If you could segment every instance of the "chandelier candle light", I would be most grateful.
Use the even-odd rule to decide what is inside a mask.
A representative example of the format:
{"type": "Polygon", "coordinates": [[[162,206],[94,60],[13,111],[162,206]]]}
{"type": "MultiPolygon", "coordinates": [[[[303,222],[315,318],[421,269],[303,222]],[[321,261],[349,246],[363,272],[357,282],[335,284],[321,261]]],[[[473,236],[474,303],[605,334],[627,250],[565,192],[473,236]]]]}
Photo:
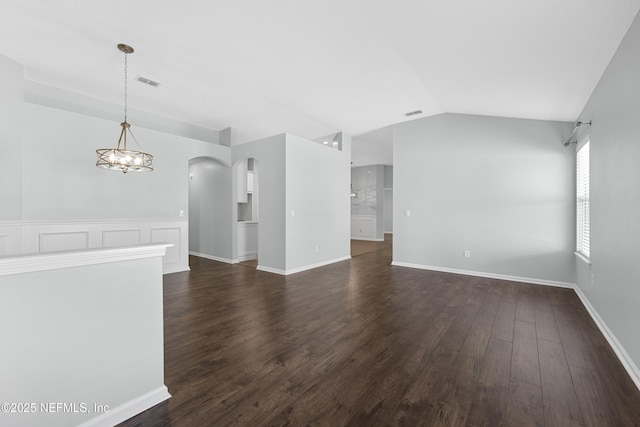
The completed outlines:
{"type": "Polygon", "coordinates": [[[124,79],[124,120],[121,124],[122,129],[116,147],[96,150],[98,159],[95,166],[111,170],[121,171],[126,174],[128,171],[141,172],[152,171],[153,167],[152,163],[153,157],[151,154],[144,152],[137,140],[131,132],[130,125],[127,121],[127,56],[135,51],[133,48],[125,44],[118,44],[117,48],[125,54],[124,79]],[[131,136],[141,151],[127,150],[127,132],[131,136]]]}

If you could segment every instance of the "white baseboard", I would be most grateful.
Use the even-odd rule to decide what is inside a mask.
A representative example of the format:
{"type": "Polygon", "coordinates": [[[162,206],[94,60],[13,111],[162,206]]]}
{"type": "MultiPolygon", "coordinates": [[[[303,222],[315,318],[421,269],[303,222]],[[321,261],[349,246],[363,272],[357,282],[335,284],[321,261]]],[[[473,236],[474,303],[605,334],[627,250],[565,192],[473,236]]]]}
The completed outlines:
{"type": "Polygon", "coordinates": [[[347,260],[351,258],[350,254],[349,256],[341,257],[328,260],[295,268],[286,270],[286,275],[293,274],[304,271],[320,267],[342,261],[347,260]]]}
{"type": "Polygon", "coordinates": [[[80,424],[79,427],[112,427],[170,398],[171,396],[168,391],[167,387],[163,385],[154,390],[126,402],[114,408],[110,408],[110,410],[80,424]]]}
{"type": "Polygon", "coordinates": [[[237,260],[233,260],[205,254],[200,253],[191,251],[189,251],[189,255],[191,255],[207,259],[221,262],[231,264],[237,263],[239,261],[237,260]]]}
{"type": "Polygon", "coordinates": [[[295,268],[286,270],[276,269],[259,265],[258,264],[257,270],[259,270],[282,275],[288,275],[293,274],[312,269],[339,262],[351,259],[351,256],[345,256],[324,261],[295,268]]]}
{"type": "Polygon", "coordinates": [[[351,236],[350,239],[352,240],[371,241],[384,241],[384,238],[369,238],[365,237],[351,236]]]}
{"type": "Polygon", "coordinates": [[[442,267],[393,261],[392,265],[397,266],[421,269],[459,274],[472,276],[481,277],[525,283],[574,289],[576,285],[573,283],[556,281],[524,277],[515,276],[465,270],[442,267]]]}
{"type": "Polygon", "coordinates": [[[256,251],[252,251],[241,255],[238,255],[238,259],[233,261],[240,262],[258,259],[257,258],[257,253],[256,251]]]}
{"type": "Polygon", "coordinates": [[[255,268],[258,270],[267,272],[281,275],[285,275],[287,274],[285,270],[277,269],[260,265],[259,265],[255,268]]]}
{"type": "Polygon", "coordinates": [[[627,372],[638,389],[640,390],[640,370],[629,355],[625,349],[592,305],[586,296],[578,286],[575,286],[574,290],[603,335],[606,339],[627,372]]]}
{"type": "Polygon", "coordinates": [[[186,268],[181,266],[177,266],[173,267],[165,266],[163,270],[163,275],[167,274],[171,274],[180,272],[189,271],[191,270],[189,266],[187,264],[186,268]]]}

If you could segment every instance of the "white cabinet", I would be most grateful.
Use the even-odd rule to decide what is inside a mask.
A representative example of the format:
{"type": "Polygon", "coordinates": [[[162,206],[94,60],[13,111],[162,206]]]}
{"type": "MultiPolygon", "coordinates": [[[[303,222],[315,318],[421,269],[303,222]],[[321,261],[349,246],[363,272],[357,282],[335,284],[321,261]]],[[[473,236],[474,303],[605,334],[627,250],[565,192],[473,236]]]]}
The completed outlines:
{"type": "Polygon", "coordinates": [[[247,193],[253,193],[254,191],[254,172],[252,171],[248,171],[247,176],[247,193]]]}
{"type": "Polygon", "coordinates": [[[248,161],[244,160],[239,163],[236,170],[237,176],[237,203],[248,203],[248,194],[247,190],[248,186],[248,161]]]}
{"type": "Polygon", "coordinates": [[[351,238],[359,240],[376,240],[376,215],[351,215],[351,238]]]}
{"type": "Polygon", "coordinates": [[[258,258],[257,257],[258,241],[258,223],[249,221],[237,222],[237,257],[239,261],[244,261],[258,258]]]}

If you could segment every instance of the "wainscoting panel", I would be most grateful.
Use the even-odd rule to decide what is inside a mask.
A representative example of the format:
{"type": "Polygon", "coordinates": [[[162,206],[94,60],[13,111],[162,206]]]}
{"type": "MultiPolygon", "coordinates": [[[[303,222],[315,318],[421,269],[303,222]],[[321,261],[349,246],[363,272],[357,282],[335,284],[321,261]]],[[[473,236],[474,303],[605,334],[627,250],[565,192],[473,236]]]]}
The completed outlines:
{"type": "Polygon", "coordinates": [[[180,241],[181,229],[178,227],[172,227],[168,228],[155,228],[151,229],[150,243],[170,243],[174,245],[168,248],[167,249],[164,259],[164,264],[179,264],[181,260],[181,254],[179,250],[180,246],[180,241]]]}
{"type": "Polygon", "coordinates": [[[0,256],[46,252],[121,247],[166,242],[174,246],[167,248],[166,254],[163,258],[163,274],[189,270],[188,261],[188,221],[182,218],[173,220],[129,220],[63,221],[8,221],[0,222],[0,256]]]}
{"type": "Polygon", "coordinates": [[[141,244],[141,229],[132,229],[130,230],[103,230],[102,235],[102,247],[116,247],[137,245],[141,244]]]}
{"type": "Polygon", "coordinates": [[[89,231],[84,231],[82,232],[66,232],[44,233],[39,233],[39,252],[64,251],[89,249],[89,231]]]}

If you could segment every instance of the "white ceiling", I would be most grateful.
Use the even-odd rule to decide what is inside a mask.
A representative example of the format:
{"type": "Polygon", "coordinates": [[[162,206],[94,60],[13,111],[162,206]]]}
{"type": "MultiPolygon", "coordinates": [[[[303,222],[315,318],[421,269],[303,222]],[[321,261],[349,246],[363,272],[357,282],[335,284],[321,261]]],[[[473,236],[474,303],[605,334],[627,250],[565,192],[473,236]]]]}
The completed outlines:
{"type": "Polygon", "coordinates": [[[448,112],[566,121],[575,121],[640,7],[639,0],[319,0],[315,1],[287,0],[135,0],[0,0],[0,52],[24,66],[26,79],[111,102],[122,103],[123,55],[115,45],[127,42],[137,50],[129,58],[129,107],[213,129],[235,127],[240,143],[286,131],[310,139],[342,130],[355,135],[353,159],[358,164],[391,163],[388,125],[410,119],[403,114],[420,108],[424,113],[413,118],[448,112]],[[163,83],[158,89],[131,80],[138,74],[163,83]]]}

